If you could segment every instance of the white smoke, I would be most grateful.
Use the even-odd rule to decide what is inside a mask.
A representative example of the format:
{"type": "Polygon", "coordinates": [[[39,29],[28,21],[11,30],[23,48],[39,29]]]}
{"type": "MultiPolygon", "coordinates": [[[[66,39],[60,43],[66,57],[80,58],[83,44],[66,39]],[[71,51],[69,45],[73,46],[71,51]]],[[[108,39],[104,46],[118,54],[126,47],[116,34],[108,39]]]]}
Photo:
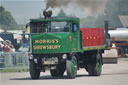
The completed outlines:
{"type": "Polygon", "coordinates": [[[106,2],[108,0],[47,0],[46,3],[46,9],[50,7],[53,8],[62,9],[67,13],[69,14],[67,15],[77,16],[82,17],[91,16],[98,15],[102,13],[104,13],[106,2]]]}

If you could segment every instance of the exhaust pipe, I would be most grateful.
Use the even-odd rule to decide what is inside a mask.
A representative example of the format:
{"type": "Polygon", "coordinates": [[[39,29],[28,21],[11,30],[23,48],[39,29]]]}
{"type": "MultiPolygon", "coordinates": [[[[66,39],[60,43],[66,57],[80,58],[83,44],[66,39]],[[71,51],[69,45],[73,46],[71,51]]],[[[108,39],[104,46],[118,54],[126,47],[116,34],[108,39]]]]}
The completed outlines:
{"type": "Polygon", "coordinates": [[[52,14],[52,11],[51,10],[47,11],[46,12],[46,8],[43,12],[44,17],[45,19],[50,18],[51,18],[52,14]]]}
{"type": "Polygon", "coordinates": [[[112,42],[109,32],[108,34],[109,25],[109,21],[105,21],[104,24],[105,22],[105,45],[108,47],[112,47],[112,42]]]}
{"type": "Polygon", "coordinates": [[[104,21],[105,25],[105,35],[106,39],[108,39],[108,35],[110,34],[108,34],[109,22],[108,21],[104,21]]]}

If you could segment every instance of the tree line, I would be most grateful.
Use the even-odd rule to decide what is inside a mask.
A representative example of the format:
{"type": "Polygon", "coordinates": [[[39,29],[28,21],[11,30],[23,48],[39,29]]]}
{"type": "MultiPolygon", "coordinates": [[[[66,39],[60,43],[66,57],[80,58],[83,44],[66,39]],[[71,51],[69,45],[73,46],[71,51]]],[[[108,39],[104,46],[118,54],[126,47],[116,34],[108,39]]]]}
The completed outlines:
{"type": "Polygon", "coordinates": [[[127,15],[128,17],[128,0],[108,0],[106,6],[104,13],[105,14],[101,14],[96,17],[90,16],[85,19],[82,19],[82,22],[85,23],[84,26],[89,27],[103,27],[104,26],[104,22],[102,21],[107,21],[105,20],[109,21],[109,25],[112,27],[123,27],[121,22],[119,18],[120,15],[127,15]]]}
{"type": "Polygon", "coordinates": [[[24,29],[24,26],[22,25],[17,24],[17,23],[9,11],[6,11],[4,7],[2,6],[0,6],[0,29],[7,30],[13,30],[24,29]]]}

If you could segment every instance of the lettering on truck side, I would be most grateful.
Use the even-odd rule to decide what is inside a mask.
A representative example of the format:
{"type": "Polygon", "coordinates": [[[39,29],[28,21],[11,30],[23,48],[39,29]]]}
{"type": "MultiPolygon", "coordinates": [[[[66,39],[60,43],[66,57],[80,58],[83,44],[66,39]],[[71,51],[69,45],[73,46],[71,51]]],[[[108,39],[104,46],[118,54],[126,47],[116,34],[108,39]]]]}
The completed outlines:
{"type": "Polygon", "coordinates": [[[50,39],[52,40],[48,39],[44,40],[46,39],[42,40],[35,40],[35,43],[38,44],[44,44],[55,43],[59,43],[59,40],[57,39],[50,39]]]}
{"type": "Polygon", "coordinates": [[[34,45],[33,48],[35,50],[47,50],[56,49],[60,49],[61,47],[61,45],[34,45]]]}

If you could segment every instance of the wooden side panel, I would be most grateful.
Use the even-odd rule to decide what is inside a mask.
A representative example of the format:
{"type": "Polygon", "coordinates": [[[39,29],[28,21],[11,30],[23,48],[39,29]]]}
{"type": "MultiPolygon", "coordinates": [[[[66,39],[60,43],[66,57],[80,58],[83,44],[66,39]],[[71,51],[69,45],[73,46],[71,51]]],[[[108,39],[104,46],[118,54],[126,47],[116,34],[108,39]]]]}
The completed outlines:
{"type": "Polygon", "coordinates": [[[99,46],[104,45],[105,38],[104,29],[105,28],[82,28],[80,29],[83,33],[83,47],[95,46],[99,46]]]}

